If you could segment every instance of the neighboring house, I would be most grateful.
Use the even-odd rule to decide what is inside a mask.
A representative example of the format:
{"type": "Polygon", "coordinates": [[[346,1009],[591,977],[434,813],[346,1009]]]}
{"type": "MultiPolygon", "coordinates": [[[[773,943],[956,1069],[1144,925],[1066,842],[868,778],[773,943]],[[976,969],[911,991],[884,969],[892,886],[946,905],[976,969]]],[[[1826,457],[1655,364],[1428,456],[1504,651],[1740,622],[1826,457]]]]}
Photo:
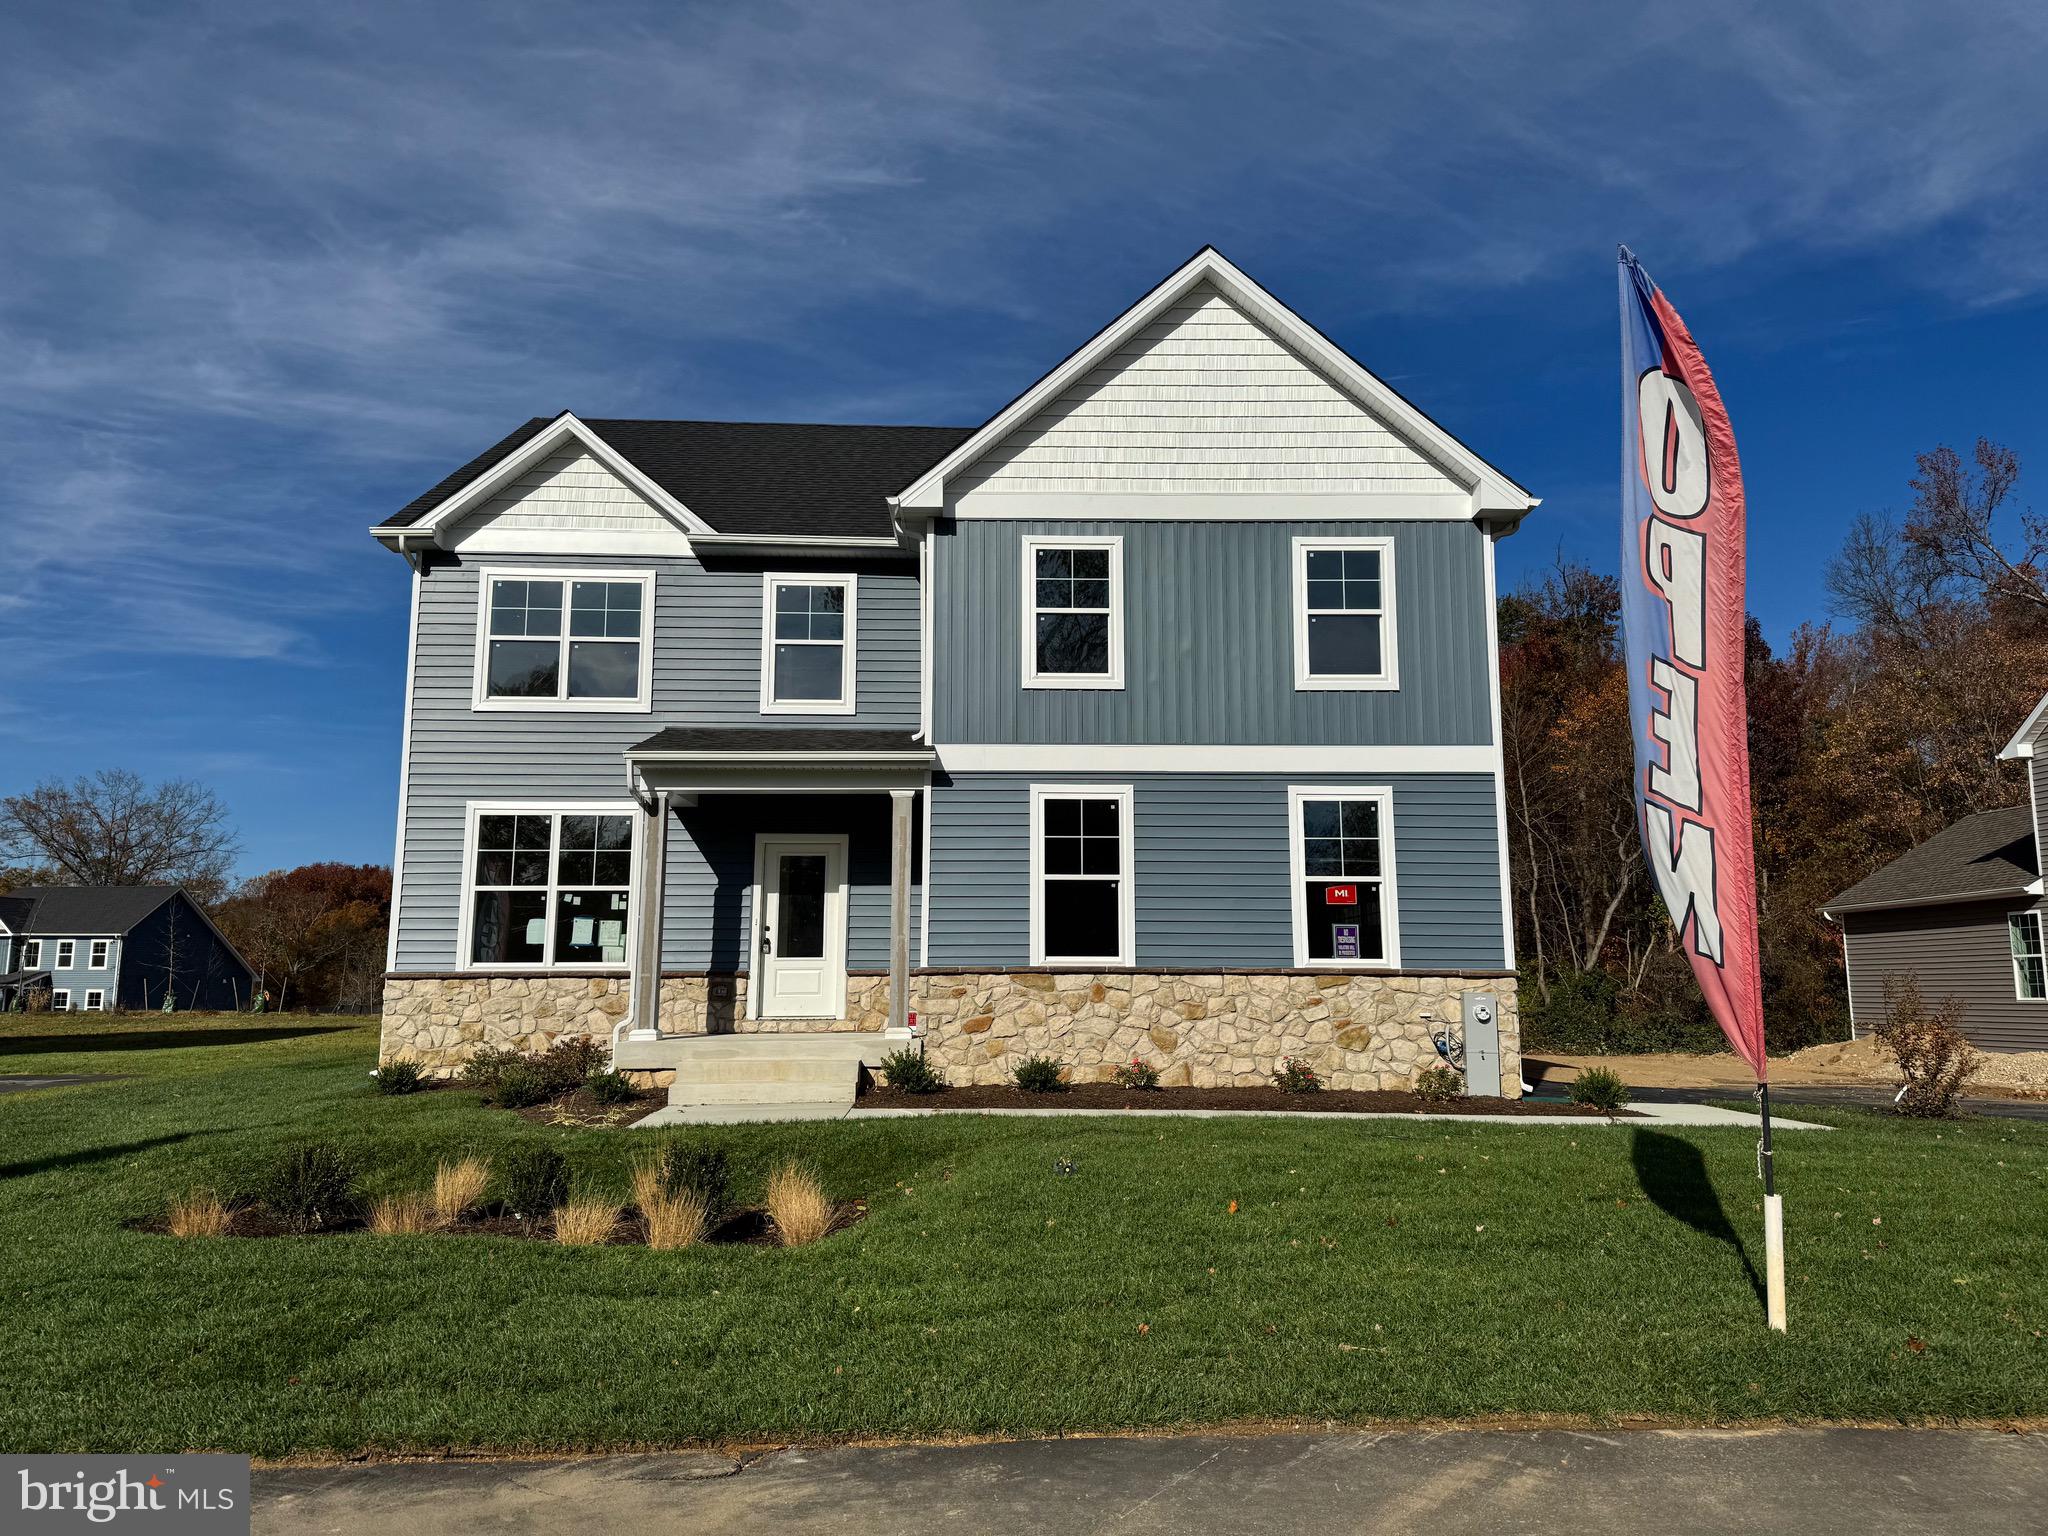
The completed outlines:
{"type": "Polygon", "coordinates": [[[0,1009],[34,1005],[64,1011],[161,1008],[169,990],[178,1009],[231,1010],[250,1006],[253,972],[197,904],[178,886],[128,887],[33,887],[0,896],[0,1009]]]}
{"type": "Polygon", "coordinates": [[[1204,250],[978,429],[534,418],[372,531],[414,569],[384,1050],[447,1068],[484,1043],[539,1047],[566,1033],[616,1037],[621,1066],[674,1067],[705,1034],[902,1030],[914,1013],[931,1054],[957,1081],[999,1081],[1022,1056],[1045,1052],[1089,1078],[1137,1055],[1194,1084],[1263,1082],[1286,1054],[1310,1057],[1340,1086],[1406,1086],[1473,992],[1497,997],[1508,1092],[1516,1081],[1514,988],[1501,774],[1493,551],[1537,502],[1211,250],[1204,250]]]}
{"type": "Polygon", "coordinates": [[[2039,848],[2043,812],[2048,809],[2048,696],[2043,698],[1998,756],[2026,763],[2030,798],[2023,804],[1966,817],[1829,901],[1822,912],[1842,926],[1853,1034],[1869,1034],[1885,1020],[1885,981],[1908,971],[1917,977],[1923,997],[1933,1004],[1952,996],[1963,1005],[1960,1026],[1973,1043],[1986,1050],[2048,1050],[2048,943],[2044,943],[2043,888],[2039,848]]]}

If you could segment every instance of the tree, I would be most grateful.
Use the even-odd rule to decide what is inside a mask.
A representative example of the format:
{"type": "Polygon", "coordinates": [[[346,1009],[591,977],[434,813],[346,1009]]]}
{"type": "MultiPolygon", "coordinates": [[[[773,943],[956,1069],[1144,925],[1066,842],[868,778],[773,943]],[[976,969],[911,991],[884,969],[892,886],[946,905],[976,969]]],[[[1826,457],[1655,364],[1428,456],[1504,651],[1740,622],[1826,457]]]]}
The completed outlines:
{"type": "Polygon", "coordinates": [[[258,970],[262,985],[277,987],[277,1006],[339,1006],[359,1010],[374,1008],[379,997],[391,898],[391,871],[383,866],[319,863],[261,874],[244,883],[219,909],[217,920],[247,961],[258,970]]]}
{"type": "Polygon", "coordinates": [[[239,845],[228,826],[227,808],[211,791],[191,780],[168,780],[151,787],[129,769],[105,769],[69,782],[48,779],[25,793],[0,797],[0,860],[17,861],[43,882],[80,885],[180,884],[204,905],[221,898],[239,845]]]}

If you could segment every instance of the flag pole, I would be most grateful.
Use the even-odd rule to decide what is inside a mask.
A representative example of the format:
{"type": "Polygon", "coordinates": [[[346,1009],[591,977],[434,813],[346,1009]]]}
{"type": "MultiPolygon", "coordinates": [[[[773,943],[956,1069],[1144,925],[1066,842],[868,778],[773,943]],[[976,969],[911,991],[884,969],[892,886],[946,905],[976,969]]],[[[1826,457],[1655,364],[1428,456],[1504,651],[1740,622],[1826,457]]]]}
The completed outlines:
{"type": "Polygon", "coordinates": [[[1758,1083],[1761,1129],[1759,1149],[1759,1171],[1764,1187],[1766,1271],[1766,1314],[1769,1329],[1781,1333],[1787,1332],[1782,1198],[1775,1192],[1769,1085],[1766,1081],[1758,1083]]]}

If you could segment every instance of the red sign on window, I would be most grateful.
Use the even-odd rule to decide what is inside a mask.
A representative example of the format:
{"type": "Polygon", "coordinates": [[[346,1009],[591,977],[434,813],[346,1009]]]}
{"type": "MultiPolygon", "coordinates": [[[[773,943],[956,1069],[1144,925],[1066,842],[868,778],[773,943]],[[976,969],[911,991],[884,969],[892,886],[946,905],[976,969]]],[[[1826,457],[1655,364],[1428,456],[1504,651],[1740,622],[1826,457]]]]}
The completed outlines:
{"type": "Polygon", "coordinates": [[[1358,904],[1357,886],[1351,884],[1327,885],[1325,891],[1325,903],[1331,906],[1350,906],[1358,904]]]}

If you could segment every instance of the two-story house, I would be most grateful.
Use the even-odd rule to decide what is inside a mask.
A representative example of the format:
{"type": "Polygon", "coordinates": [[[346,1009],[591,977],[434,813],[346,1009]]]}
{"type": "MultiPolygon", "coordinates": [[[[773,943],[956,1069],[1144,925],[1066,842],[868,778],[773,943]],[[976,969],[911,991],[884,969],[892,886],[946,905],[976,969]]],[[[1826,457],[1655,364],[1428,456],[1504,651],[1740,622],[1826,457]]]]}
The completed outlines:
{"type": "Polygon", "coordinates": [[[1498,995],[1507,1092],[1517,1080],[1495,634],[1494,545],[1537,503],[1213,250],[1203,250],[977,429],[544,418],[531,420],[372,531],[411,564],[413,596],[384,1051],[448,1068],[484,1042],[536,1048],[569,1033],[613,1038],[622,1067],[683,1068],[708,1037],[779,1032],[790,1042],[898,1035],[915,1019],[929,1052],[957,1081],[1001,1081],[1023,1055],[1051,1054],[1086,1079],[1137,1056],[1194,1085],[1262,1083],[1286,1055],[1310,1058],[1339,1086],[1406,1086],[1473,989],[1498,995]]]}
{"type": "Polygon", "coordinates": [[[255,983],[252,970],[197,903],[179,886],[31,886],[0,896],[0,1009],[31,1008],[83,1012],[162,1008],[168,993],[175,1009],[236,1011],[251,1005],[255,983]]]}

